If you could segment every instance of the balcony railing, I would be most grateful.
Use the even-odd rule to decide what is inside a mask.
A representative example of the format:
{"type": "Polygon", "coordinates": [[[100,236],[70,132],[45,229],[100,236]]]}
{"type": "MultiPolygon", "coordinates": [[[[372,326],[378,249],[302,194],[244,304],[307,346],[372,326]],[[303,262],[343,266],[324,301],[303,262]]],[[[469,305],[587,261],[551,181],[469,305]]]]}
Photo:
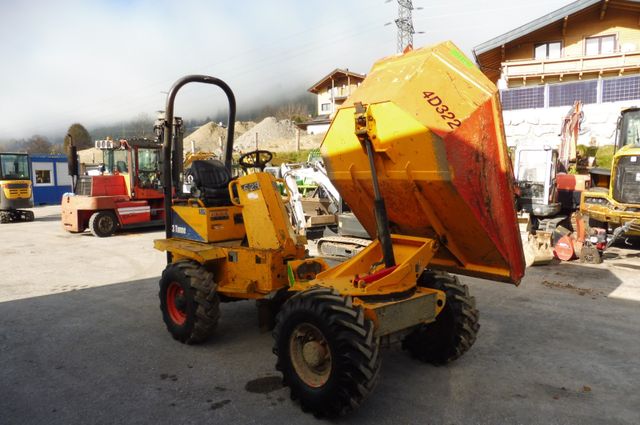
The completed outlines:
{"type": "Polygon", "coordinates": [[[550,76],[560,76],[574,74],[580,75],[586,73],[618,71],[622,73],[627,70],[640,69],[640,51],[628,52],[593,56],[571,57],[566,57],[554,59],[536,60],[528,60],[508,61],[503,64],[502,72],[509,80],[518,79],[525,79],[550,76]]]}
{"type": "Polygon", "coordinates": [[[335,88],[329,90],[331,96],[331,91],[333,91],[333,97],[336,99],[345,98],[349,96],[352,90],[348,87],[333,87],[335,88]]]}

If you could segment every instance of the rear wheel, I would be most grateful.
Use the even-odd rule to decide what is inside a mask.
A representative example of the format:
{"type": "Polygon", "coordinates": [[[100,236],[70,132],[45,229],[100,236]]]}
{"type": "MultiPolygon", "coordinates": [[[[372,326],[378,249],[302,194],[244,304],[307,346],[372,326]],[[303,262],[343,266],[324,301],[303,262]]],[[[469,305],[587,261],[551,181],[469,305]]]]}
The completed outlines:
{"type": "Polygon", "coordinates": [[[11,222],[11,216],[9,212],[5,211],[0,211],[0,223],[7,223],[11,222]]]}
{"type": "Polygon", "coordinates": [[[168,330],[176,340],[189,344],[204,342],[213,334],[219,318],[219,299],[215,291],[216,286],[213,280],[213,275],[197,263],[190,261],[181,261],[167,265],[160,280],[160,306],[165,324],[168,330]]]}
{"type": "Polygon", "coordinates": [[[275,340],[274,351],[278,358],[276,368],[283,373],[283,383],[290,387],[291,399],[299,401],[303,411],[312,413],[317,416],[335,417],[346,413],[359,406],[376,385],[380,366],[379,341],[374,335],[374,324],[364,317],[364,309],[353,306],[351,297],[343,297],[330,288],[317,287],[298,293],[287,301],[278,315],[273,335],[275,340]]]}
{"type": "Polygon", "coordinates": [[[475,306],[475,298],[469,295],[468,287],[460,283],[457,277],[441,272],[425,271],[420,278],[418,285],[444,291],[446,295],[446,304],[434,322],[419,326],[403,340],[403,347],[421,361],[436,364],[446,364],[458,358],[471,348],[475,341],[480,326],[478,322],[479,313],[475,306]]]}
{"type": "Polygon", "coordinates": [[[115,215],[112,211],[98,211],[91,215],[88,226],[92,234],[97,237],[108,237],[114,234],[117,228],[118,224],[117,219],[115,215]]]}

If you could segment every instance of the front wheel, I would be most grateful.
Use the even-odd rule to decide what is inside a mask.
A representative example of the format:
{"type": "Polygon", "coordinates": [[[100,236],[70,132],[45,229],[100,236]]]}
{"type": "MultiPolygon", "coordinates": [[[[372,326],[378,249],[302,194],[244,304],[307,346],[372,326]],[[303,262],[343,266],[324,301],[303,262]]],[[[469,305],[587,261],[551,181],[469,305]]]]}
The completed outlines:
{"type": "Polygon", "coordinates": [[[480,326],[478,322],[479,313],[475,305],[475,298],[469,295],[468,287],[460,282],[458,278],[447,273],[435,272],[427,270],[422,274],[418,283],[419,285],[443,291],[446,295],[446,302],[444,308],[436,318],[435,322],[419,326],[403,340],[403,348],[407,350],[415,357],[424,362],[441,365],[455,360],[469,350],[474,343],[480,326]]]}
{"type": "Polygon", "coordinates": [[[114,234],[118,226],[118,221],[115,215],[112,211],[98,211],[91,215],[88,226],[92,234],[97,237],[108,237],[114,234]]]}
{"type": "Polygon", "coordinates": [[[317,416],[336,417],[344,414],[359,406],[376,385],[380,366],[379,339],[374,336],[373,322],[364,318],[364,309],[353,306],[351,297],[343,297],[330,288],[316,287],[296,294],[286,302],[277,317],[273,336],[275,340],[274,352],[277,356],[276,368],[283,373],[283,383],[290,387],[291,399],[299,401],[303,411],[312,413],[317,416]]]}
{"type": "Polygon", "coordinates": [[[219,299],[215,291],[216,286],[213,280],[213,275],[197,263],[190,261],[181,261],[167,265],[160,280],[160,307],[166,327],[174,339],[184,343],[191,344],[203,342],[211,337],[216,327],[220,315],[219,306],[219,299]]]}

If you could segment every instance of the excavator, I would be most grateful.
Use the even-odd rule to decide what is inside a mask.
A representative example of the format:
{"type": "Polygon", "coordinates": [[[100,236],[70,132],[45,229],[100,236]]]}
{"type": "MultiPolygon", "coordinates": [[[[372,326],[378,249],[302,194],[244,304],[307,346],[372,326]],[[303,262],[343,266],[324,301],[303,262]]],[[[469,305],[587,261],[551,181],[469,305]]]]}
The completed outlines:
{"type": "Polygon", "coordinates": [[[630,107],[622,110],[619,116],[616,129],[615,150],[610,168],[595,168],[591,170],[591,189],[582,193],[580,204],[580,212],[588,219],[590,228],[602,230],[591,232],[594,246],[588,254],[600,263],[603,250],[613,244],[616,240],[640,236],[640,107],[630,107]],[[607,238],[606,233],[609,228],[613,229],[612,235],[607,238]]]}
{"type": "Polygon", "coordinates": [[[28,154],[24,153],[0,153],[0,223],[6,223],[20,221],[34,221],[34,212],[23,208],[33,208],[32,183],[30,177],[30,170],[28,154]]]}
{"type": "Polygon", "coordinates": [[[190,193],[181,193],[180,172],[171,167],[182,163],[171,156],[181,152],[172,148],[172,125],[176,95],[186,84],[199,83],[216,86],[224,92],[229,103],[228,129],[233,129],[236,111],[234,93],[223,80],[203,75],[191,75],[178,80],[168,92],[163,133],[163,148],[166,236],[153,242],[156,249],[167,252],[167,265],[158,284],[162,318],[172,338],[190,345],[212,338],[220,316],[220,303],[238,300],[256,300],[261,324],[273,328],[276,368],[303,411],[322,417],[336,417],[349,413],[365,402],[380,377],[382,347],[397,343],[421,362],[445,365],[461,356],[473,346],[479,329],[479,313],[468,287],[452,273],[518,284],[524,275],[525,265],[514,204],[513,181],[502,123],[497,89],[451,41],[379,60],[364,81],[337,112],[320,148],[329,177],[374,241],[355,256],[334,267],[305,253],[305,238],[296,234],[285,209],[288,195],[277,188],[278,179],[263,171],[269,155],[260,150],[242,154],[238,163],[249,172],[236,178],[230,176],[234,133],[229,130],[223,160],[193,161],[191,168],[193,180],[190,193]]]}
{"type": "Polygon", "coordinates": [[[315,161],[304,164],[282,164],[280,168],[281,174],[287,185],[287,190],[290,194],[289,199],[289,204],[292,220],[297,234],[303,234],[310,240],[314,240],[318,254],[326,258],[345,259],[353,256],[371,243],[370,236],[357,220],[344,203],[339,193],[328,177],[322,161],[315,161]],[[310,181],[315,188],[309,196],[303,196],[297,185],[299,179],[305,182],[310,181]]]}

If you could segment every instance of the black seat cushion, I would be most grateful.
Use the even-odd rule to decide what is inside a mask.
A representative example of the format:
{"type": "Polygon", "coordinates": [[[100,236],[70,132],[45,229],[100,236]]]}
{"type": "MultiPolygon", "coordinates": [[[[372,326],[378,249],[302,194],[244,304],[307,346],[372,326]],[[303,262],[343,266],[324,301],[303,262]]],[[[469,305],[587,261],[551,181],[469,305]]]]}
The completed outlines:
{"type": "Polygon", "coordinates": [[[206,206],[222,206],[231,205],[228,187],[231,177],[229,173],[222,162],[218,160],[197,160],[192,163],[190,168],[186,173],[192,176],[192,192],[197,195],[204,202],[206,206]]]}
{"type": "Polygon", "coordinates": [[[190,173],[193,177],[193,184],[199,188],[226,188],[231,180],[229,173],[222,162],[218,160],[196,160],[191,164],[190,173]]]}

